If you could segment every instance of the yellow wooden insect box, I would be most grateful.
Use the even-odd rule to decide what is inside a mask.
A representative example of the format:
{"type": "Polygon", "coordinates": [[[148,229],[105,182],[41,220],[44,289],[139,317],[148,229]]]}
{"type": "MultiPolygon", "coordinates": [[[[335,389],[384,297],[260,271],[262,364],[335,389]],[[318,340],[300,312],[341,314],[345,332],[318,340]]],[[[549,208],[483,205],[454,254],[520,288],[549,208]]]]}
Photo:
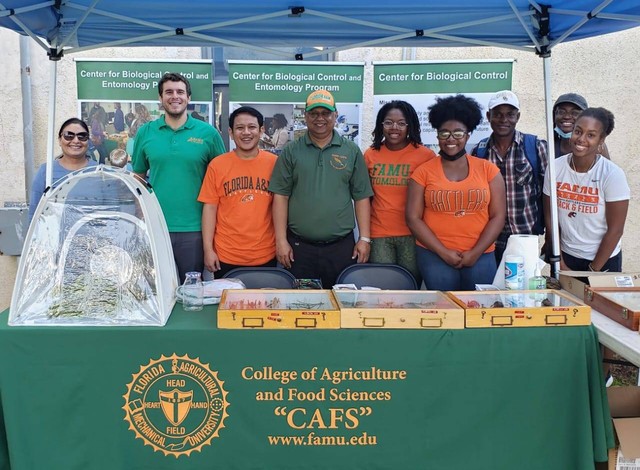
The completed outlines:
{"type": "Polygon", "coordinates": [[[217,314],[217,323],[219,328],[229,329],[340,329],[340,312],[337,304],[330,290],[283,290],[261,289],[244,289],[242,290],[225,290],[222,295],[217,314]]]}
{"type": "Polygon", "coordinates": [[[341,328],[415,329],[464,329],[464,310],[440,291],[395,291],[389,290],[371,291],[349,290],[334,290],[342,315],[341,328]]]}
{"type": "Polygon", "coordinates": [[[476,291],[448,292],[449,296],[465,309],[466,327],[471,328],[494,327],[524,327],[589,325],[591,321],[591,308],[576,301],[571,297],[557,290],[507,290],[505,291],[476,291]]]}

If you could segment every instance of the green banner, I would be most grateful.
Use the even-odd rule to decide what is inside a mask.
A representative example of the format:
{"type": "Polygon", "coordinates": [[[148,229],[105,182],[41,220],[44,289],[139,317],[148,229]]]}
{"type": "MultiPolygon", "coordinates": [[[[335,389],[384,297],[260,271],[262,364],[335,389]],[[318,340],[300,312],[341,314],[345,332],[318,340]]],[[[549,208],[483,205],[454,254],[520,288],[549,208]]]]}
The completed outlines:
{"type": "Polygon", "coordinates": [[[292,62],[288,63],[260,62],[245,63],[241,62],[229,62],[229,101],[234,102],[256,102],[291,103],[304,102],[307,96],[311,91],[322,88],[331,92],[338,103],[363,103],[363,86],[364,64],[314,63],[306,63],[292,62]]]}
{"type": "Polygon", "coordinates": [[[76,60],[76,64],[77,78],[78,100],[146,101],[158,101],[158,83],[164,73],[171,72],[179,73],[189,80],[192,89],[191,102],[212,102],[211,62],[160,62],[76,60]]]}
{"type": "Polygon", "coordinates": [[[511,88],[513,61],[500,61],[498,62],[453,62],[374,64],[374,95],[403,94],[445,93],[479,93],[494,92],[498,90],[511,88]]]}

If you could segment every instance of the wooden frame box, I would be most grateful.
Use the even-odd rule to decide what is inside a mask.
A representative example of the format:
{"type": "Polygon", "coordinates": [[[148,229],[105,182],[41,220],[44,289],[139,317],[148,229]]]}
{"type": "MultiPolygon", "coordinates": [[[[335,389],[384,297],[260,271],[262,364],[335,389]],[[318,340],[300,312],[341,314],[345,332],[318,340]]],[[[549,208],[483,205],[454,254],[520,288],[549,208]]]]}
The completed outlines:
{"type": "Polygon", "coordinates": [[[218,307],[217,322],[219,328],[236,329],[336,329],[340,327],[340,312],[337,304],[330,290],[283,290],[261,289],[243,289],[241,290],[224,290],[218,307]]]}
{"type": "Polygon", "coordinates": [[[524,327],[589,325],[591,321],[591,308],[574,300],[570,296],[559,291],[546,289],[542,290],[468,291],[447,293],[465,309],[466,328],[497,327],[524,327]]]}
{"type": "Polygon", "coordinates": [[[613,287],[595,287],[585,286],[584,291],[584,302],[608,317],[632,330],[638,330],[640,325],[640,287],[617,288],[613,287]]]}
{"type": "Polygon", "coordinates": [[[378,291],[346,290],[335,290],[334,294],[341,310],[341,328],[415,329],[464,329],[464,310],[442,293],[437,291],[404,291],[382,290],[378,291]]]}

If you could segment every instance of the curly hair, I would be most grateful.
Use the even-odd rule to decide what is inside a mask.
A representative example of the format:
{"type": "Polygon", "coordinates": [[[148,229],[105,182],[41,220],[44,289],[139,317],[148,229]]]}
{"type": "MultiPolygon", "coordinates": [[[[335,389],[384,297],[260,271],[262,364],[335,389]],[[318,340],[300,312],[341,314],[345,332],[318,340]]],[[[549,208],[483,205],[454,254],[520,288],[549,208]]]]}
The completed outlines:
{"type": "Polygon", "coordinates": [[[436,98],[436,102],[428,108],[429,112],[428,119],[432,127],[437,130],[447,121],[454,120],[461,122],[466,126],[468,132],[473,132],[478,125],[482,120],[481,105],[474,99],[461,94],[453,96],[441,97],[436,98]]]}
{"type": "Polygon", "coordinates": [[[600,107],[590,107],[581,112],[577,119],[579,119],[582,117],[591,117],[601,122],[605,136],[607,136],[613,131],[614,127],[614,116],[612,112],[604,108],[600,107]]]}
{"type": "Polygon", "coordinates": [[[381,147],[384,139],[383,130],[383,122],[389,112],[394,109],[398,109],[403,115],[408,125],[407,130],[407,136],[409,143],[416,147],[422,144],[420,129],[420,124],[418,116],[412,105],[405,101],[398,100],[394,100],[383,105],[380,109],[377,115],[374,131],[372,132],[373,140],[371,147],[378,151],[381,147]]]}

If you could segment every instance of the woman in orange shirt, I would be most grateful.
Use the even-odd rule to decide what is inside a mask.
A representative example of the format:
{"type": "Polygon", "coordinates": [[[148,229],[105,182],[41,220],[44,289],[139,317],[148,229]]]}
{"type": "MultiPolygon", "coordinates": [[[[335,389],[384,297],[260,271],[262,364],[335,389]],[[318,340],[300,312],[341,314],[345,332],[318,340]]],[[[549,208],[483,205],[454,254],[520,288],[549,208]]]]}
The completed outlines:
{"type": "Polygon", "coordinates": [[[382,106],[377,115],[375,128],[373,134],[374,142],[364,155],[374,193],[371,202],[371,249],[369,262],[397,264],[407,268],[421,285],[421,276],[417,264],[415,249],[415,241],[405,221],[404,217],[408,180],[415,169],[423,163],[435,157],[435,152],[422,145],[419,119],[415,110],[410,104],[404,101],[392,101],[382,106]]]}
{"type": "Polygon", "coordinates": [[[465,147],[471,133],[482,120],[481,107],[474,99],[461,95],[438,98],[429,109],[429,121],[436,131],[440,149],[438,158],[428,161],[415,170],[408,185],[406,216],[407,224],[416,239],[418,265],[428,290],[474,290],[476,284],[491,284],[496,271],[496,262],[493,254],[495,241],[504,226],[506,210],[505,185],[499,170],[493,163],[467,154],[465,147]]]}

